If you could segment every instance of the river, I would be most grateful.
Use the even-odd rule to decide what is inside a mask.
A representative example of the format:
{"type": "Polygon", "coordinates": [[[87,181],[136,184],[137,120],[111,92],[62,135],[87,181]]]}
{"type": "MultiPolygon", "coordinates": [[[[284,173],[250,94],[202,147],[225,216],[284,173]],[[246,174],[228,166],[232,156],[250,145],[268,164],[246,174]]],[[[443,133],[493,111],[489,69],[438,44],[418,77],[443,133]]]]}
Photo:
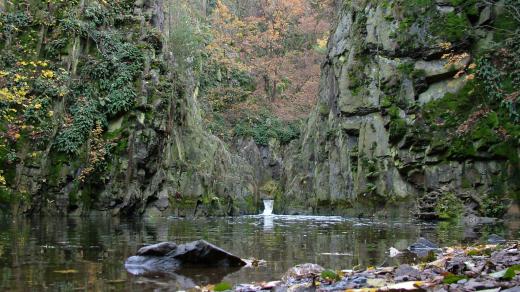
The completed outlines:
{"type": "Polygon", "coordinates": [[[388,248],[404,249],[419,237],[425,237],[441,245],[476,242],[495,232],[509,239],[518,235],[518,226],[499,224],[474,227],[470,228],[447,222],[435,223],[331,217],[276,216],[249,216],[230,218],[185,219],[179,218],[147,218],[125,219],[105,217],[41,218],[0,218],[0,291],[33,291],[41,290],[64,291],[90,290],[132,291],[171,290],[184,289],[191,285],[203,285],[225,281],[233,284],[278,279],[289,268],[297,264],[309,262],[319,264],[330,269],[351,268],[355,266],[380,266],[396,264],[397,259],[388,257],[388,248]],[[156,277],[148,278],[129,274],[124,267],[124,261],[143,245],[164,241],[182,243],[202,238],[241,257],[265,260],[259,267],[247,267],[226,275],[219,271],[209,270],[196,270],[173,277],[156,277]]]}

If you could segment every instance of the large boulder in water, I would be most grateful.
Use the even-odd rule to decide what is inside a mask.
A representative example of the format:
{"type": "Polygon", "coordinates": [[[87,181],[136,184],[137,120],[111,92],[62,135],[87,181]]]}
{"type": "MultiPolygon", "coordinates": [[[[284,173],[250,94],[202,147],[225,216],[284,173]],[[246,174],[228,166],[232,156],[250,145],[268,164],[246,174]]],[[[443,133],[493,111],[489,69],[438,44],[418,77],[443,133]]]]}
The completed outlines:
{"type": "Polygon", "coordinates": [[[208,268],[215,267],[238,268],[247,264],[240,258],[214,245],[203,240],[199,240],[194,242],[178,245],[172,242],[164,242],[144,247],[138,250],[136,256],[129,257],[124,264],[127,271],[133,274],[140,275],[152,273],[167,273],[179,270],[185,268],[208,268]]]}
{"type": "Polygon", "coordinates": [[[143,247],[138,250],[137,253],[138,256],[163,256],[176,249],[177,247],[176,243],[170,242],[163,242],[161,243],[155,244],[143,247]]]}

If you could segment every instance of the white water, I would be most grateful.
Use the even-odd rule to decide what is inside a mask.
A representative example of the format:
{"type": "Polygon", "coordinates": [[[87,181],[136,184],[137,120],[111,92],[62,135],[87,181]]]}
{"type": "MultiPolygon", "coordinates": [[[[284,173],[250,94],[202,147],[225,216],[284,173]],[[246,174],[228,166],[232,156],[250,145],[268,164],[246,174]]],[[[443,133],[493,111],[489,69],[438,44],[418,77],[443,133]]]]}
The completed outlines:
{"type": "Polygon", "coordinates": [[[264,210],[262,214],[263,215],[267,216],[272,215],[273,210],[273,206],[274,200],[263,200],[264,206],[264,210]]]}

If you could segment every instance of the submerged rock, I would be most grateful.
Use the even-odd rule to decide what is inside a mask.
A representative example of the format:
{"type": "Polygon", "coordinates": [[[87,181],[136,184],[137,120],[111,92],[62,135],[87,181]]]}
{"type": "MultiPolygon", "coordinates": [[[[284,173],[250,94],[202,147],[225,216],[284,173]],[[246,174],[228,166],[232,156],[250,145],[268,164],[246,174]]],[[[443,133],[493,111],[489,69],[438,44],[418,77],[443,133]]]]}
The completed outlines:
{"type": "Polygon", "coordinates": [[[414,243],[408,247],[409,250],[414,253],[421,257],[427,256],[430,252],[435,252],[440,251],[439,246],[438,246],[434,243],[426,239],[421,237],[414,243]]]}
{"type": "Polygon", "coordinates": [[[504,238],[495,234],[491,234],[488,238],[488,243],[493,244],[499,244],[504,243],[507,241],[504,238]]]}
{"type": "Polygon", "coordinates": [[[237,268],[247,265],[244,261],[238,257],[214,245],[203,240],[194,241],[194,242],[178,245],[172,242],[164,242],[144,247],[138,250],[136,256],[129,257],[125,263],[125,267],[129,273],[140,275],[151,273],[166,273],[187,268],[207,268],[214,267],[237,268]]]}

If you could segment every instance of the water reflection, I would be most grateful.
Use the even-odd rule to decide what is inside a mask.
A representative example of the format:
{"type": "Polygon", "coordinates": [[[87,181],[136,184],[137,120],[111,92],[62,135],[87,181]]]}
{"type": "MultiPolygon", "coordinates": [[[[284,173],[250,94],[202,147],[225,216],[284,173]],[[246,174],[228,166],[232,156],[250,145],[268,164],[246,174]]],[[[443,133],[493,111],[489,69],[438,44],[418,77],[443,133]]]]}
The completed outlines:
{"type": "Polygon", "coordinates": [[[262,216],[263,222],[263,230],[265,231],[269,231],[273,230],[274,226],[274,216],[270,215],[266,216],[262,216]]]}
{"type": "Polygon", "coordinates": [[[494,232],[509,238],[518,237],[517,227],[506,229],[502,226],[488,226],[475,228],[464,234],[465,227],[451,224],[433,224],[402,222],[386,222],[328,217],[293,217],[276,215],[233,218],[217,218],[193,220],[179,219],[154,219],[122,220],[115,218],[70,218],[0,219],[0,291],[53,290],[110,290],[133,291],[153,290],[157,288],[184,289],[191,285],[200,285],[222,280],[236,283],[277,279],[291,266],[307,262],[317,263],[332,269],[349,268],[358,265],[386,265],[395,264],[395,259],[389,259],[386,253],[391,246],[402,250],[421,236],[442,244],[470,242],[494,232]],[[202,238],[242,257],[266,260],[266,265],[252,268],[245,268],[227,275],[197,271],[177,271],[174,277],[137,277],[130,274],[124,269],[124,261],[143,245],[163,241],[188,242],[202,238]]]}

